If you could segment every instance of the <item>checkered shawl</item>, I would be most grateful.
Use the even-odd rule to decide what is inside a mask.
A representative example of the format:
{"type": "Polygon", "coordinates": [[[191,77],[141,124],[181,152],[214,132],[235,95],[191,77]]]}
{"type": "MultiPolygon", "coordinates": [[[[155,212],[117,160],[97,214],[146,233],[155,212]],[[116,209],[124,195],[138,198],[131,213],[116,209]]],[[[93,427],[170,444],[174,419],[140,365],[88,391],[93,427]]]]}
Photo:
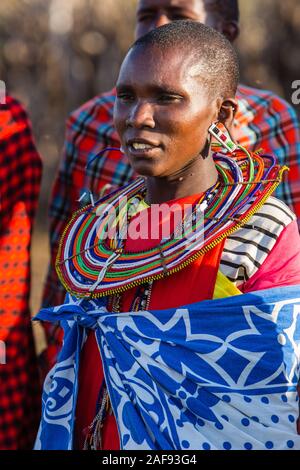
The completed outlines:
{"type": "Polygon", "coordinates": [[[29,305],[30,279],[30,243],[33,220],[37,205],[41,178],[41,160],[35,147],[28,118],[22,106],[13,98],[7,96],[7,103],[0,108],[0,267],[0,337],[3,356],[0,361],[0,450],[30,449],[34,440],[40,413],[40,394],[39,379],[32,332],[29,305]]]}

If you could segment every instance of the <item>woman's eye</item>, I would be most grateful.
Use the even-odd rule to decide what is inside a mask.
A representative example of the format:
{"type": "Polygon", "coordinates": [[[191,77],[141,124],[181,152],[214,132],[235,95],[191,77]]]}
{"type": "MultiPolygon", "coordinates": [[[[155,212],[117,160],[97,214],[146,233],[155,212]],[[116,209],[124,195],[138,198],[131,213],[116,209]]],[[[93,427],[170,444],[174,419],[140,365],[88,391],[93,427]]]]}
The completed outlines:
{"type": "Polygon", "coordinates": [[[180,100],[180,97],[178,95],[166,94],[165,95],[161,95],[159,98],[159,101],[164,102],[172,102],[180,100]]]}

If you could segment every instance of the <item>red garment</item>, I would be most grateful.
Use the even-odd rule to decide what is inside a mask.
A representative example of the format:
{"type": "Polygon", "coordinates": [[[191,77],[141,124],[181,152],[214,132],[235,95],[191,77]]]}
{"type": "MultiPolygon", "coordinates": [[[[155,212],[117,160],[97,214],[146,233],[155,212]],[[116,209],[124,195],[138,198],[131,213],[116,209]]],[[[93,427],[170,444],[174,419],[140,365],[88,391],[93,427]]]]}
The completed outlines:
{"type": "Polygon", "coordinates": [[[32,138],[31,127],[26,113],[21,105],[11,97],[7,97],[7,103],[0,108],[0,261],[0,340],[5,346],[5,364],[0,364],[0,450],[32,449],[40,417],[40,384],[31,325],[29,306],[30,280],[30,243],[34,215],[37,207],[41,176],[41,161],[32,138]]]}
{"type": "MultiPolygon", "coordinates": [[[[200,257],[188,267],[164,279],[155,281],[153,285],[150,306],[151,310],[173,308],[199,301],[212,298],[219,264],[224,243],[220,243],[206,254],[200,257]]],[[[101,385],[103,381],[103,371],[100,357],[94,333],[90,333],[82,352],[79,374],[79,389],[76,416],[75,438],[78,448],[82,450],[85,436],[84,431],[96,416],[96,405],[101,385]]],[[[102,450],[120,450],[117,427],[114,415],[109,415],[106,420],[102,432],[102,450]]],[[[131,251],[145,250],[156,244],[156,240],[134,240],[127,238],[125,248],[131,251]]],[[[123,311],[129,311],[137,288],[132,288],[122,295],[123,311]]],[[[199,195],[175,201],[183,205],[195,201],[199,195]]],[[[147,219],[151,210],[145,210],[140,214],[147,219]]],[[[167,205],[173,205],[170,200],[167,205]]]]}

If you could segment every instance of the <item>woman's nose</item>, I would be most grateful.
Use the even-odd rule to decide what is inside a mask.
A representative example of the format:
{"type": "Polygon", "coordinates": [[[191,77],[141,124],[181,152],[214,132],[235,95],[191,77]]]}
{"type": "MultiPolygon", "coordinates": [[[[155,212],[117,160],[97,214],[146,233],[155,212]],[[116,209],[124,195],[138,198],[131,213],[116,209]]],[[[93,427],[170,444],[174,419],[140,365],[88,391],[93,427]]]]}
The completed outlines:
{"type": "Polygon", "coordinates": [[[155,126],[153,111],[151,104],[143,102],[144,103],[137,103],[132,109],[126,121],[126,125],[130,127],[140,128],[145,127],[154,128],[155,126]]]}

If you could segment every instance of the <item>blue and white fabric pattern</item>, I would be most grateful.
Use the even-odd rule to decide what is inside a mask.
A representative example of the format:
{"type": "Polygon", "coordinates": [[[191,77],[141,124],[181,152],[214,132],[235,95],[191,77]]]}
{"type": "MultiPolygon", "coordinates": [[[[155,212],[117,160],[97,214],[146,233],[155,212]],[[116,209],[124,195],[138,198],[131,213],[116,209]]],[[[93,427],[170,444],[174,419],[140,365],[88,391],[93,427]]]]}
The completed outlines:
{"type": "Polygon", "coordinates": [[[205,301],[174,309],[114,314],[105,309],[105,299],[93,300],[80,300],[67,296],[65,305],[42,310],[35,319],[47,321],[61,321],[65,334],[64,344],[57,364],[49,374],[44,385],[42,418],[34,449],[72,449],[75,412],[78,386],[78,373],[80,353],[88,329],[94,330],[101,355],[107,385],[114,413],[117,419],[121,448],[126,450],[171,449],[267,450],[300,449],[300,438],[295,429],[299,412],[297,386],[299,378],[300,328],[300,286],[261,291],[222,299],[205,301]]]}

